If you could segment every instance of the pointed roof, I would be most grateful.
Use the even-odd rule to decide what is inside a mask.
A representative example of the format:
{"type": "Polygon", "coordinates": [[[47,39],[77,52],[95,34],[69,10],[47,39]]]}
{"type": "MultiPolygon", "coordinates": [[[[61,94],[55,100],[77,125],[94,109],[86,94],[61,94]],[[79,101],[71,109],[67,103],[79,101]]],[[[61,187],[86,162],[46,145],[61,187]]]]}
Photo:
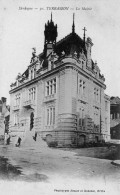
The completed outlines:
{"type": "Polygon", "coordinates": [[[84,40],[80,38],[79,35],[78,35],[75,33],[73,33],[75,34],[71,33],[69,34],[57,42],[56,45],[57,46],[61,44],[66,41],[71,40],[69,39],[73,39],[74,42],[76,39],[80,42],[82,43],[83,41],[84,40]],[[74,40],[74,38],[75,38],[75,39],[74,40]]]}
{"type": "Polygon", "coordinates": [[[73,12],[73,22],[72,29],[72,33],[75,33],[75,29],[74,16],[75,14],[73,12]]]}
{"type": "MultiPolygon", "coordinates": [[[[84,52],[86,56],[86,51],[85,47],[84,40],[79,37],[75,32],[73,34],[73,32],[69,34],[59,41],[58,41],[54,47],[54,51],[59,57],[63,51],[64,52],[67,54],[71,54],[69,53],[73,54],[75,52],[79,53],[83,51],[84,51],[84,52]]],[[[47,67],[48,65],[47,58],[44,58],[44,53],[43,53],[39,55],[39,60],[40,58],[44,59],[43,67],[47,67]]]]}
{"type": "Polygon", "coordinates": [[[75,33],[71,33],[69,34],[62,39],[56,43],[55,51],[59,56],[59,53],[63,52],[61,51],[66,51],[71,49],[72,46],[74,46],[75,50],[79,52],[82,52],[80,51],[85,50],[85,47],[83,39],[82,39],[75,33]]]}
{"type": "MultiPolygon", "coordinates": [[[[83,50],[81,49],[85,50],[84,40],[78,35],[75,33],[71,33],[69,34],[57,42],[56,45],[54,49],[57,54],[61,53],[65,48],[66,47],[70,47],[70,45],[77,45],[77,49],[79,50],[83,50]]],[[[43,59],[44,57],[44,52],[43,52],[39,54],[39,59],[43,59]]]]}

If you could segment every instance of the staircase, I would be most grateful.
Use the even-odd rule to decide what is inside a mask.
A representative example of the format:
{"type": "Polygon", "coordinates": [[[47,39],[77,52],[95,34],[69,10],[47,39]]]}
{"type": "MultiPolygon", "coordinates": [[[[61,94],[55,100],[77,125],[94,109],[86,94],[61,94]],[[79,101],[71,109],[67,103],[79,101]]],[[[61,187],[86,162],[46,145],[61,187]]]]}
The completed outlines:
{"type": "Polygon", "coordinates": [[[37,151],[38,150],[42,147],[43,148],[47,148],[48,147],[46,142],[42,140],[42,138],[38,135],[37,134],[36,141],[32,138],[35,137],[35,130],[34,129],[31,131],[27,131],[25,135],[25,136],[22,137],[22,139],[21,143],[20,148],[24,148],[26,150],[33,150],[37,151]]]}
{"type": "Polygon", "coordinates": [[[35,153],[38,152],[45,150],[46,152],[50,149],[45,141],[42,140],[41,136],[37,135],[36,142],[33,138],[34,135],[35,137],[35,133],[34,130],[32,131],[25,132],[27,133],[22,137],[21,135],[21,137],[22,140],[20,146],[18,147],[15,146],[16,142],[17,144],[18,136],[12,137],[12,139],[10,141],[10,145],[8,146],[8,150],[11,151],[16,152],[20,152],[20,150],[24,151],[25,152],[30,151],[30,150],[35,153]]]}

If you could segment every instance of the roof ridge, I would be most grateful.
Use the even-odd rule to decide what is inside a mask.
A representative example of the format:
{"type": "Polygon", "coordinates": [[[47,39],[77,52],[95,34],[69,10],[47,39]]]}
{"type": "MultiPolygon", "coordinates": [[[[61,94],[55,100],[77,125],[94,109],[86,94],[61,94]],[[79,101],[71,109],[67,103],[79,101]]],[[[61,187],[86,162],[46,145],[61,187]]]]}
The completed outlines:
{"type": "Polygon", "coordinates": [[[74,33],[71,33],[67,35],[61,39],[56,43],[56,45],[63,41],[67,38],[72,34],[74,33]]]}
{"type": "Polygon", "coordinates": [[[59,40],[56,44],[56,46],[62,42],[67,38],[71,36],[71,35],[75,35],[82,40],[82,38],[76,33],[71,33],[67,35],[63,38],[59,40]]]}

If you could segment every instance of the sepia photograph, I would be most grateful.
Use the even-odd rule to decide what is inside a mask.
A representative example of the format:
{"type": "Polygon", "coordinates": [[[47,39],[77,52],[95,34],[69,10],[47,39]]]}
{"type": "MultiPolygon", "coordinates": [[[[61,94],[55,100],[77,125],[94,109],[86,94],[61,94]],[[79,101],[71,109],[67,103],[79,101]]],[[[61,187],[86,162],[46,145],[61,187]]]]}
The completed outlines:
{"type": "Polygon", "coordinates": [[[118,195],[120,192],[120,53],[120,7],[119,0],[16,0],[0,0],[0,195],[22,195],[26,194],[33,195],[96,195],[118,195]]]}

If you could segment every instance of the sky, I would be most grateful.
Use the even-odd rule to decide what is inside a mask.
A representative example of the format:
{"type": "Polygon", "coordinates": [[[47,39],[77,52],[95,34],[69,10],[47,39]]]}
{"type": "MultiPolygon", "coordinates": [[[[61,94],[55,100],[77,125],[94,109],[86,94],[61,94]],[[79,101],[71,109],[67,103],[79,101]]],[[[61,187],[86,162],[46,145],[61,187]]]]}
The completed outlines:
{"type": "Polygon", "coordinates": [[[93,42],[92,53],[92,59],[97,62],[102,74],[104,74],[105,78],[105,83],[107,87],[105,93],[110,96],[120,96],[120,11],[119,0],[43,0],[0,0],[0,97],[7,97],[7,101],[9,105],[10,99],[9,91],[10,89],[10,84],[15,81],[15,79],[18,73],[22,73],[26,70],[30,63],[30,60],[32,56],[32,48],[36,47],[37,54],[42,53],[44,46],[44,26],[47,21],[50,20],[51,15],[51,11],[53,15],[53,20],[58,26],[58,34],[57,41],[58,41],[67,35],[72,32],[72,27],[73,13],[75,13],[75,31],[82,39],[83,35],[83,28],[86,27],[87,31],[85,36],[91,38],[93,42]],[[55,10],[50,10],[51,7],[68,7],[68,10],[55,10]],[[82,7],[89,8],[89,10],[82,10],[82,7]],[[22,9],[20,8],[29,8],[29,10],[22,9]]]}

